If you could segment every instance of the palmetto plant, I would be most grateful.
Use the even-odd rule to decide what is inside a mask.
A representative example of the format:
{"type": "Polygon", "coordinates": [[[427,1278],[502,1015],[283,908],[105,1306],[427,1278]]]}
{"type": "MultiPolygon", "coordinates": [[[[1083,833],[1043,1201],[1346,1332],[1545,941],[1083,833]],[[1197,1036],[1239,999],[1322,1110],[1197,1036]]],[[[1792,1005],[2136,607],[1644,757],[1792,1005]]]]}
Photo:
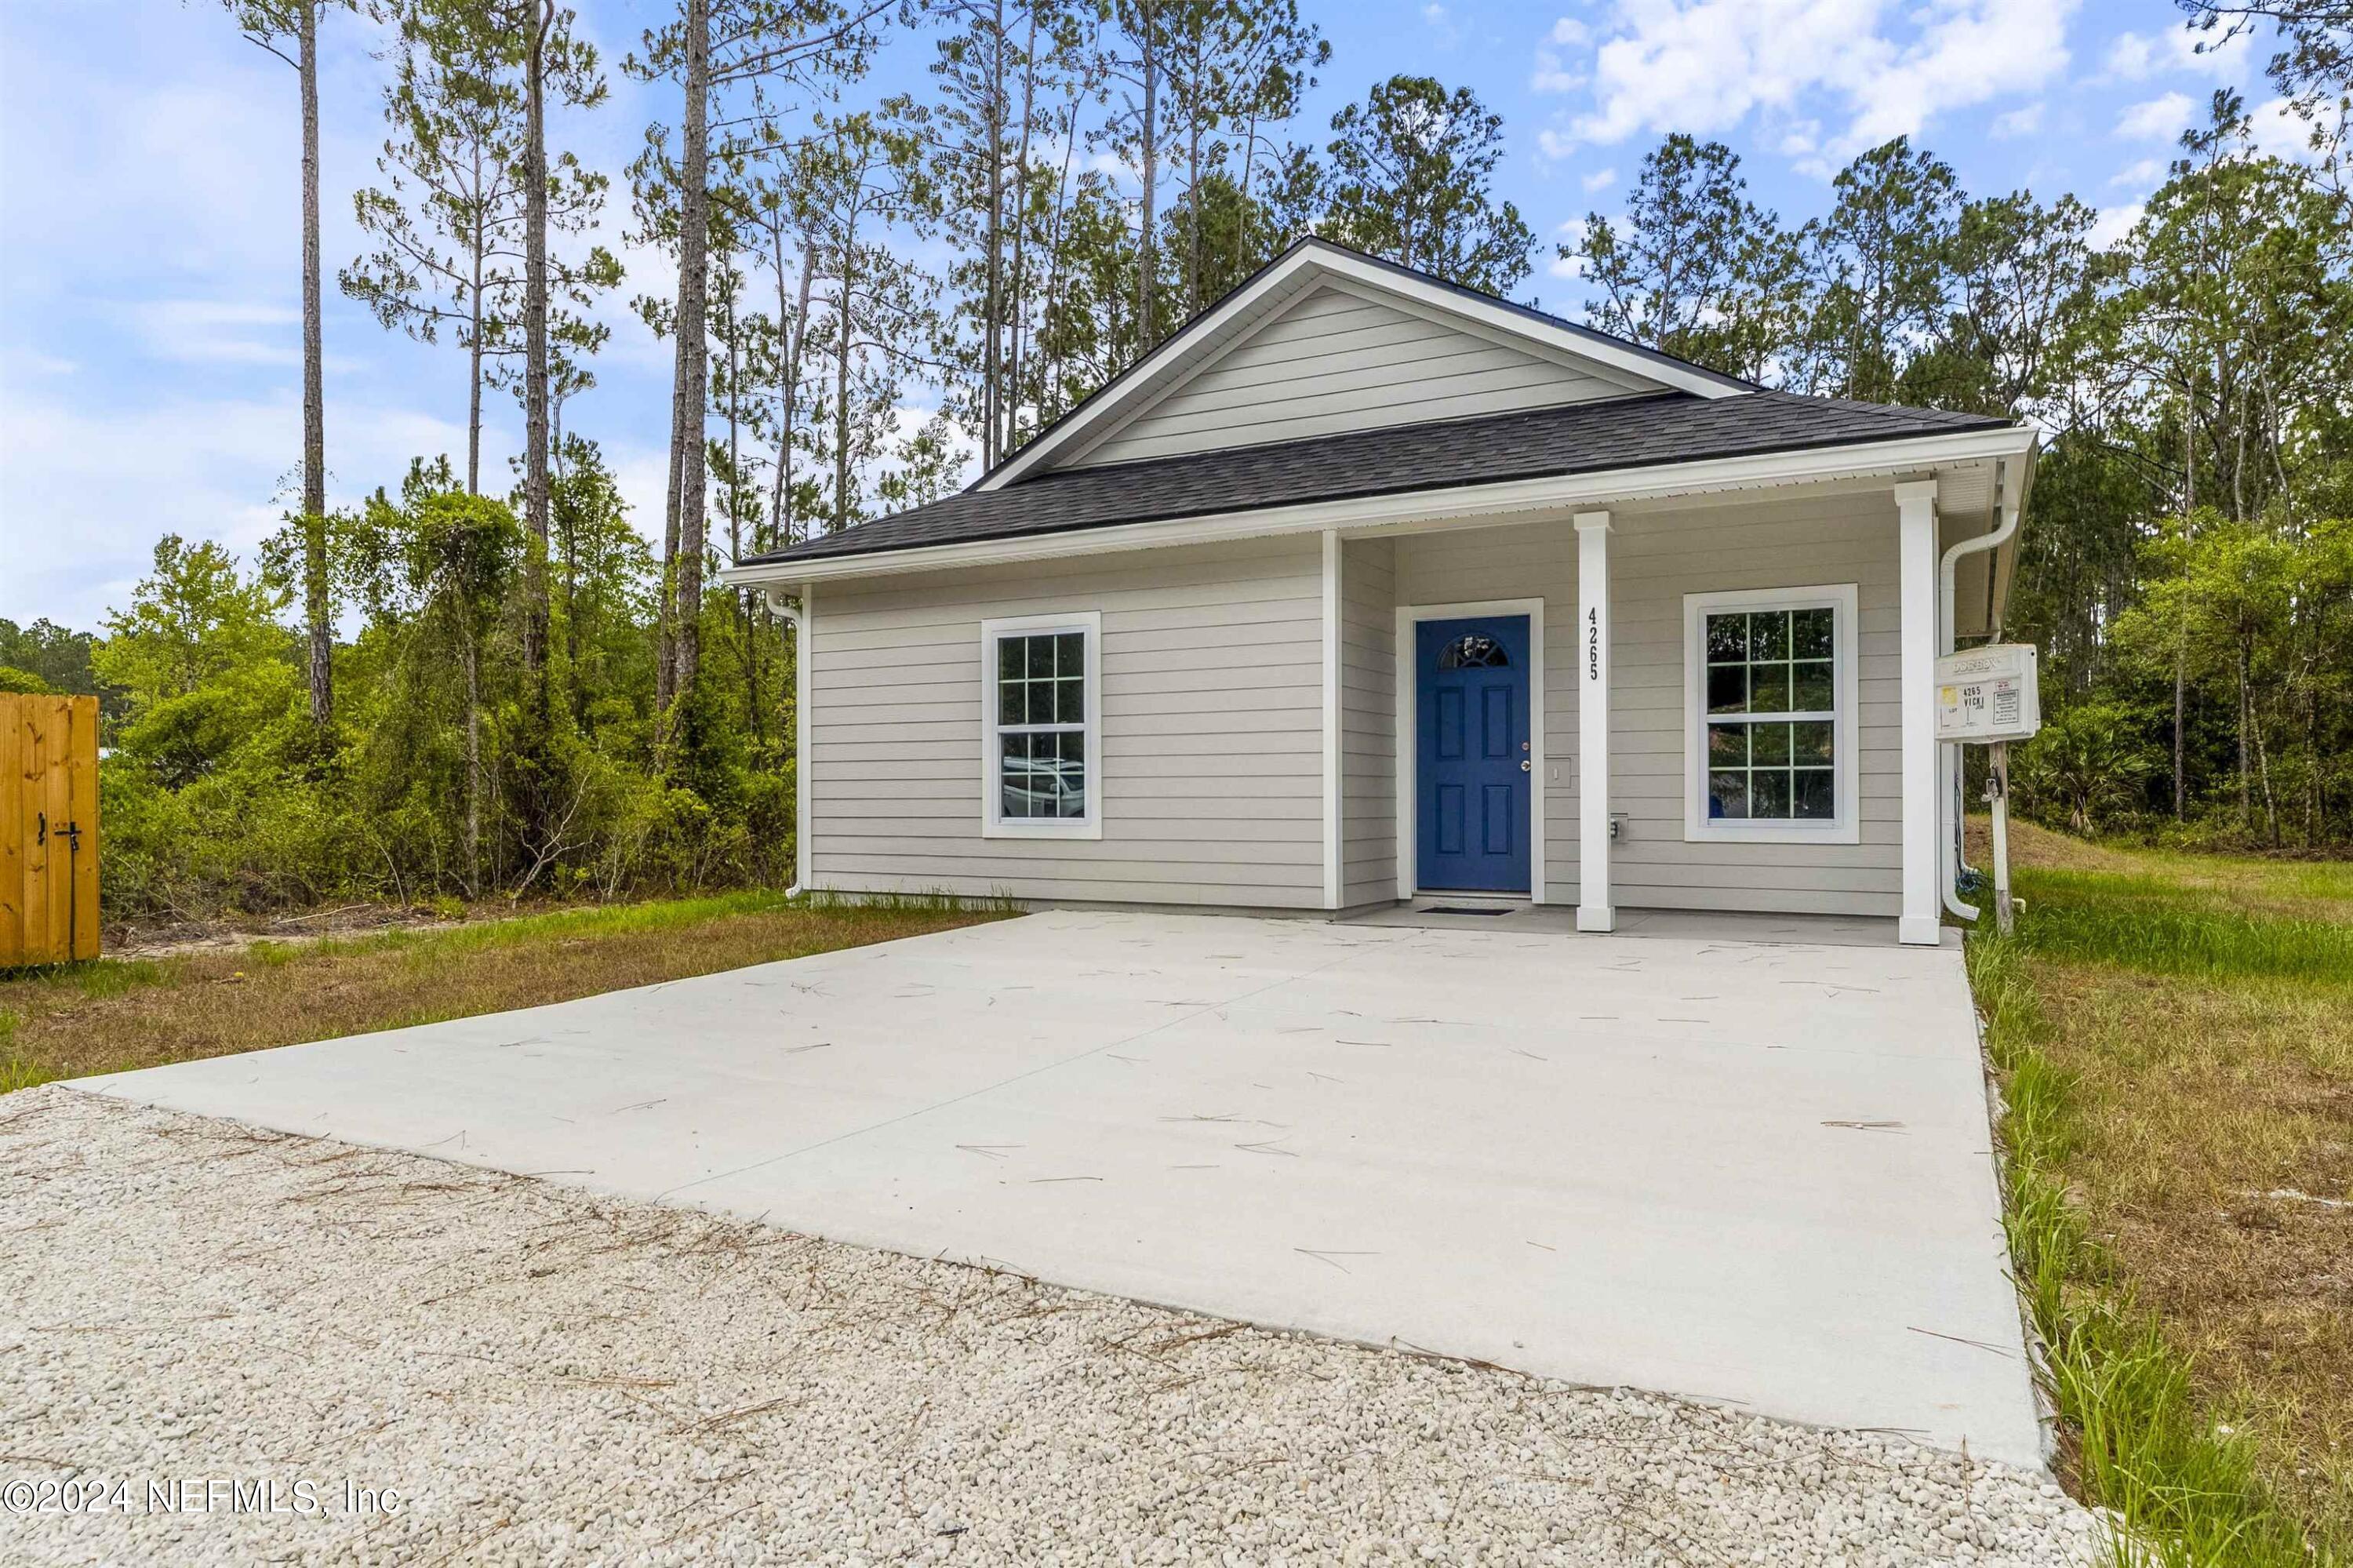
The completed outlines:
{"type": "Polygon", "coordinates": [[[2102,818],[2135,801],[2153,767],[2128,713],[2112,704],[2092,703],[2071,707],[2048,722],[2018,760],[2012,784],[2026,809],[2045,815],[2063,814],[2069,827],[2079,833],[2091,831],[2102,818]]]}

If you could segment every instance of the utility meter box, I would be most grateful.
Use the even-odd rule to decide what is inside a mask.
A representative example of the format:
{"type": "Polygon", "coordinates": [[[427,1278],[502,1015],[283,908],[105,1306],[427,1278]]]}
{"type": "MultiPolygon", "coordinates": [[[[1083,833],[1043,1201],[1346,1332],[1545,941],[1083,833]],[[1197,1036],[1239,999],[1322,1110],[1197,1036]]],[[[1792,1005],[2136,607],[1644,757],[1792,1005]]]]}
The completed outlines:
{"type": "Polygon", "coordinates": [[[1937,737],[1940,741],[1975,744],[2026,740],[2040,728],[2036,648],[2026,644],[1993,644],[1945,656],[1936,662],[1935,682],[1937,691],[1937,737]]]}

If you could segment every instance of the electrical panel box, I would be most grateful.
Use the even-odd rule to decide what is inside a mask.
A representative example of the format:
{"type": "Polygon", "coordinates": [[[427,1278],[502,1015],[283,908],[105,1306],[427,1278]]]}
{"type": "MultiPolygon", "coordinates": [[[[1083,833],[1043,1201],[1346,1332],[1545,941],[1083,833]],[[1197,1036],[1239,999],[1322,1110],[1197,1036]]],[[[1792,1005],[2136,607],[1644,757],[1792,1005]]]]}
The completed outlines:
{"type": "Polygon", "coordinates": [[[2030,644],[1992,644],[1945,656],[1935,665],[1938,741],[1974,744],[2025,740],[2036,734],[2040,726],[2037,650],[2030,644]]]}

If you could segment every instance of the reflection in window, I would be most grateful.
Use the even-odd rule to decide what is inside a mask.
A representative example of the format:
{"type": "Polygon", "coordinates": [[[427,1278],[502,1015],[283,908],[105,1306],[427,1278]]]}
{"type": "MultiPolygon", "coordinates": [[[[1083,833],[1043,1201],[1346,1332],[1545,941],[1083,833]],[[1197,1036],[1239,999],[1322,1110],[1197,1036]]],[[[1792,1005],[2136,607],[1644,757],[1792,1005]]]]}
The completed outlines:
{"type": "Polygon", "coordinates": [[[1465,634],[1444,644],[1439,653],[1439,667],[1441,671],[1509,667],[1510,662],[1507,652],[1492,638],[1476,634],[1465,634]]]}
{"type": "Polygon", "coordinates": [[[1087,814],[1085,632],[1071,630],[1001,636],[997,642],[997,784],[1002,820],[1083,819],[1087,814]]]}
{"type": "Polygon", "coordinates": [[[1834,821],[1837,815],[1835,776],[1836,669],[1834,610],[1828,606],[1706,614],[1704,620],[1707,798],[1710,819],[1763,821],[1834,821]]]}

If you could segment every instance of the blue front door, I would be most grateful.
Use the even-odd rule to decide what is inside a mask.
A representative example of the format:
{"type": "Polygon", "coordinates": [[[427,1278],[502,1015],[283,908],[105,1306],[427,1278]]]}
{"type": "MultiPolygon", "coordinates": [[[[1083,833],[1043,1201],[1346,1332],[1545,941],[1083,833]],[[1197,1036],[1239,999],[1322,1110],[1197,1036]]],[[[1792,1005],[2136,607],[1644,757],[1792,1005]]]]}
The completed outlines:
{"type": "Polygon", "coordinates": [[[1530,811],[1534,761],[1529,746],[1529,624],[1525,615],[1420,621],[1418,625],[1417,881],[1421,889],[1528,893],[1531,887],[1530,811]]]}

